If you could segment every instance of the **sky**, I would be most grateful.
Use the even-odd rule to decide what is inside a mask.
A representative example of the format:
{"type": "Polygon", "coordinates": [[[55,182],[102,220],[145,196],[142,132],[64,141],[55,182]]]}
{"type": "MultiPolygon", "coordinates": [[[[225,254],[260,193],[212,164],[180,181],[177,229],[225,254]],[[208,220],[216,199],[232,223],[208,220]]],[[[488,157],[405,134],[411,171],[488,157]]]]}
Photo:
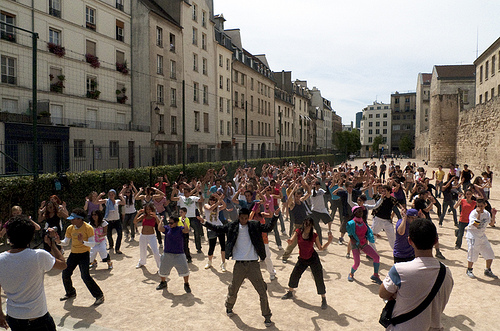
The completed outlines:
{"type": "Polygon", "coordinates": [[[240,28],[243,48],[255,55],[265,54],[272,71],[292,71],[292,79],[307,80],[309,88],[316,87],[321,90],[322,96],[332,102],[332,107],[342,118],[343,125],[355,120],[355,114],[374,101],[390,103],[390,93],[415,91],[419,72],[431,73],[434,65],[451,65],[470,64],[500,36],[499,21],[500,1],[496,0],[437,0],[404,1],[388,0],[352,0],[348,1],[328,0],[255,0],[251,1],[231,0],[214,0],[214,14],[224,14],[226,29],[240,28]]]}

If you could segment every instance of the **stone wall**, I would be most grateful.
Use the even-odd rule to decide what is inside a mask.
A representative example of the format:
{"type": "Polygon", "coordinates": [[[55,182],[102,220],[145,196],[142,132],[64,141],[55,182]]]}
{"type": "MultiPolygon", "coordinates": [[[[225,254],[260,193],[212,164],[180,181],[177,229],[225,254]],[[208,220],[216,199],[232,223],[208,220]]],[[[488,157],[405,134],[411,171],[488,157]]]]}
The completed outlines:
{"type": "Polygon", "coordinates": [[[478,105],[474,108],[467,110],[461,111],[459,115],[459,121],[457,131],[457,148],[456,160],[460,165],[467,164],[473,170],[476,175],[480,175],[480,171],[485,170],[488,164],[494,172],[500,168],[500,98],[497,97],[484,104],[478,105]]]}
{"type": "Polygon", "coordinates": [[[431,110],[430,115],[429,138],[430,156],[430,165],[435,167],[440,164],[445,167],[451,163],[454,163],[456,158],[457,138],[457,131],[459,108],[459,99],[458,94],[439,94],[437,95],[431,95],[430,106],[431,110]]]}
{"type": "Polygon", "coordinates": [[[429,130],[427,130],[420,132],[415,138],[415,156],[417,160],[428,160],[430,151],[429,150],[429,130]]]}

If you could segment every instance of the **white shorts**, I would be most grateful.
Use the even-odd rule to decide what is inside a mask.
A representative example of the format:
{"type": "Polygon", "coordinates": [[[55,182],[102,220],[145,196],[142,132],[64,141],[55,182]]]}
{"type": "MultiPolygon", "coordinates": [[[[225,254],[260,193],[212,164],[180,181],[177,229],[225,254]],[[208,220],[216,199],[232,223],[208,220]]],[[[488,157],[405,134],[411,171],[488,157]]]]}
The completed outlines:
{"type": "Polygon", "coordinates": [[[468,248],[467,262],[475,262],[478,260],[479,254],[486,260],[492,260],[495,256],[492,248],[486,236],[481,238],[467,238],[468,248]]]}

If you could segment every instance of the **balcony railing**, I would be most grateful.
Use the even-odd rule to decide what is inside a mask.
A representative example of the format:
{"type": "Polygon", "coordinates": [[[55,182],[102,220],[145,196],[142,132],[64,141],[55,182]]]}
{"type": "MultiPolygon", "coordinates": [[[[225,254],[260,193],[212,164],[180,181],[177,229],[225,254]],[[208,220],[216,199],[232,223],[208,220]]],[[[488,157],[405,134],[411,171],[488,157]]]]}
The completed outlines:
{"type": "Polygon", "coordinates": [[[116,2],[116,8],[120,10],[120,11],[124,11],[124,7],[123,4],[122,4],[118,2],[116,2]]]}
{"type": "Polygon", "coordinates": [[[53,8],[49,8],[49,14],[55,17],[61,18],[61,11],[53,8]]]}

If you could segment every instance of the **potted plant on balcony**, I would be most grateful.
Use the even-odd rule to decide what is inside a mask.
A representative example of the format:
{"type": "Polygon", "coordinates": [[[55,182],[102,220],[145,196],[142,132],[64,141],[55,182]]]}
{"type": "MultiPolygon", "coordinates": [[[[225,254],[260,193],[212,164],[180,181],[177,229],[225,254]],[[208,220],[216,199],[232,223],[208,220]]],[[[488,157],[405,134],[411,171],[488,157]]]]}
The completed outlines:
{"type": "Polygon", "coordinates": [[[85,54],[86,62],[90,63],[91,67],[95,68],[99,68],[100,66],[100,62],[98,57],[89,53],[85,54]]]}
{"type": "Polygon", "coordinates": [[[127,75],[129,71],[128,70],[127,63],[126,61],[123,63],[116,62],[116,70],[120,72],[125,75],[127,75]]]}
{"type": "Polygon", "coordinates": [[[121,90],[119,89],[116,90],[117,100],[118,103],[124,104],[128,99],[129,98],[125,95],[126,89],[124,86],[121,90]]]}
{"type": "MultiPolygon", "coordinates": [[[[65,86],[64,87],[65,76],[63,75],[58,75],[57,78],[58,80],[55,82],[50,84],[50,91],[58,93],[62,93],[65,86]]],[[[49,75],[51,83],[54,78],[55,77],[51,74],[49,75]]]]}
{"type": "Polygon", "coordinates": [[[16,42],[16,38],[14,33],[13,32],[1,31],[1,39],[3,39],[12,42],[16,42]]]}
{"type": "Polygon", "coordinates": [[[49,51],[59,57],[63,57],[65,54],[65,47],[58,45],[54,43],[49,42],[47,45],[49,51]]]}
{"type": "Polygon", "coordinates": [[[98,85],[96,81],[92,81],[91,84],[91,89],[87,91],[87,98],[96,99],[98,99],[101,93],[101,91],[97,90],[97,87],[98,85]]]}

